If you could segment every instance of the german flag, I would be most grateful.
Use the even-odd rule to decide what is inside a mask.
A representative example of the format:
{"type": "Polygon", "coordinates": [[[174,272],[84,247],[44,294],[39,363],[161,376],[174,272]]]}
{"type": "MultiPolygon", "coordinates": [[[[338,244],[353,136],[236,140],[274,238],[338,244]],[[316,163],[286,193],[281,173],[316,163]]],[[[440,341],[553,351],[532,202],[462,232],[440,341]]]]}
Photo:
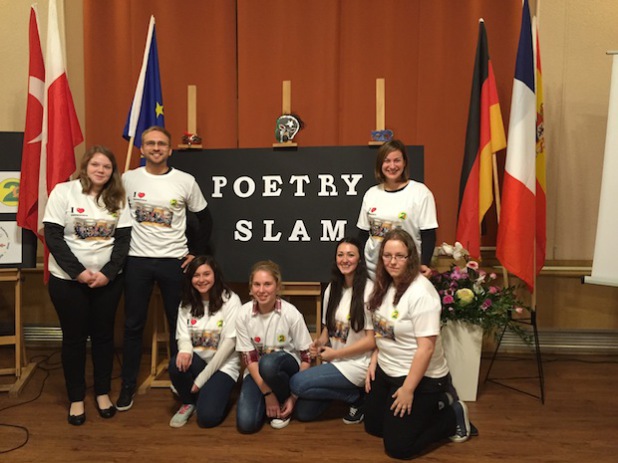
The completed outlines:
{"type": "Polygon", "coordinates": [[[492,185],[492,155],[506,147],[505,136],[493,69],[489,56],[487,38],[484,22],[481,18],[479,22],[479,34],[474,69],[466,137],[465,150],[460,182],[459,202],[456,238],[469,252],[471,257],[480,259],[481,222],[493,202],[492,185]]]}

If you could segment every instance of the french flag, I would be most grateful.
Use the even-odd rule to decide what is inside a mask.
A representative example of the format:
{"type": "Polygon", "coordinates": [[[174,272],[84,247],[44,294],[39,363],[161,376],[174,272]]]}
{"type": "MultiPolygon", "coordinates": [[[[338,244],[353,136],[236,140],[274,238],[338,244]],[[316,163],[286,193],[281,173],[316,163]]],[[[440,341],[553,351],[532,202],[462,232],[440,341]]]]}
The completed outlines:
{"type": "Polygon", "coordinates": [[[535,72],[531,20],[528,0],[524,0],[521,27],[517,56],[514,83],[513,87],[505,169],[502,191],[502,207],[498,232],[496,255],[505,268],[525,282],[531,292],[533,291],[536,271],[535,257],[536,189],[536,117],[535,72]]]}

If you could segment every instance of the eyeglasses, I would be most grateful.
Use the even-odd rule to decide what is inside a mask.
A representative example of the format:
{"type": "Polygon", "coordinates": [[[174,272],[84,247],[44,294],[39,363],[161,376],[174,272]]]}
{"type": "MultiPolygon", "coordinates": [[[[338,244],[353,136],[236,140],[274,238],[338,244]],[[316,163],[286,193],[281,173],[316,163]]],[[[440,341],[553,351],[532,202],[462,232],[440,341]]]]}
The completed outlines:
{"type": "Polygon", "coordinates": [[[157,147],[164,148],[169,146],[169,143],[162,141],[155,141],[149,140],[144,143],[145,146],[150,147],[157,147]]]}
{"type": "Polygon", "coordinates": [[[396,262],[400,262],[405,260],[410,256],[398,254],[393,255],[384,253],[382,257],[385,262],[389,262],[394,259],[396,262]]]}

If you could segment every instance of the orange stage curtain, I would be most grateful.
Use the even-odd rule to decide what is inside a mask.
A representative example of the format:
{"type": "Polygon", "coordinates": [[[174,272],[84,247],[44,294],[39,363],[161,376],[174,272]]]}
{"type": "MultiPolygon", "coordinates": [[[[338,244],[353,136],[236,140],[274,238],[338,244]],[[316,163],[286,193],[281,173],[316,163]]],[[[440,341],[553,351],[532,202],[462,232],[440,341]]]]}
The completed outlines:
{"type": "MultiPolygon", "coordinates": [[[[127,143],[120,137],[138,77],[150,14],[156,17],[160,67],[167,126],[178,144],[187,124],[186,88],[190,83],[198,86],[198,129],[206,148],[267,147],[273,143],[275,122],[281,111],[281,81],[292,80],[292,108],[307,124],[295,140],[302,146],[365,145],[375,124],[375,79],[386,78],[386,126],[407,144],[425,145],[425,180],[436,196],[440,227],[438,241],[454,241],[457,212],[459,173],[464,150],[466,124],[479,18],[485,18],[503,117],[507,125],[522,1],[518,0],[337,0],[184,0],[178,3],[165,0],[84,0],[86,103],[86,142],[108,144],[123,164],[127,143]]],[[[484,239],[483,244],[495,243],[495,228],[484,239]]]]}

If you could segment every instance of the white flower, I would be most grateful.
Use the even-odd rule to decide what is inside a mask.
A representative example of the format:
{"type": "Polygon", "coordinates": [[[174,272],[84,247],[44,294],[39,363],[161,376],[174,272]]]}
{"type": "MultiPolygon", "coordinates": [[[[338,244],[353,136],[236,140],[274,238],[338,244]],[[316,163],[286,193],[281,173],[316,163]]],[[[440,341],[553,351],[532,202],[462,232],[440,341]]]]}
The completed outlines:
{"type": "Polygon", "coordinates": [[[441,245],[438,250],[438,254],[441,255],[452,256],[454,247],[444,242],[441,245]]]}
{"type": "Polygon", "coordinates": [[[459,260],[467,256],[469,256],[469,252],[464,248],[460,242],[456,242],[454,246],[444,243],[439,247],[438,254],[441,255],[452,256],[455,260],[459,260]]]}
{"type": "Polygon", "coordinates": [[[469,252],[464,248],[460,242],[456,242],[454,247],[453,256],[454,260],[458,260],[467,256],[469,256],[469,252]]]}

